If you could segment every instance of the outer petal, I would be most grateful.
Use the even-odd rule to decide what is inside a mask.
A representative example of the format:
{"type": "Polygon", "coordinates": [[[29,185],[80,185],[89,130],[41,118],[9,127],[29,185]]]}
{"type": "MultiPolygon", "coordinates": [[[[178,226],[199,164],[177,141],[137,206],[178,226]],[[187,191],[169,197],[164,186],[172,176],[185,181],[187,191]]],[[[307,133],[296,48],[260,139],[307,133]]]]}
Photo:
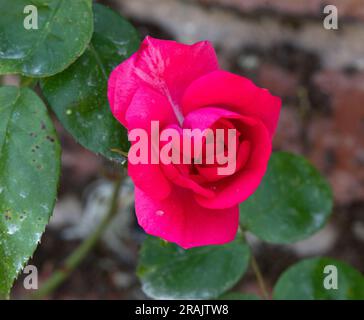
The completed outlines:
{"type": "Polygon", "coordinates": [[[138,51],[128,59],[118,66],[112,73],[109,79],[108,90],[108,96],[112,111],[114,115],[119,121],[125,125],[125,113],[133,96],[140,85],[147,85],[161,93],[167,97],[176,114],[181,113],[179,109],[180,101],[185,90],[190,83],[203,75],[212,71],[217,70],[218,64],[215,52],[213,48],[209,42],[205,41],[190,45],[181,44],[174,41],[162,40],[158,40],[150,37],[146,37],[138,51]]]}
{"type": "Polygon", "coordinates": [[[237,232],[239,217],[238,205],[232,208],[221,210],[213,210],[202,207],[194,200],[191,193],[182,189],[176,188],[168,199],[161,201],[156,201],[152,199],[145,193],[136,187],[135,190],[135,203],[137,218],[141,227],[149,234],[160,237],[168,241],[176,243],[185,249],[198,246],[223,244],[233,240],[237,232]]]}
{"type": "Polygon", "coordinates": [[[129,104],[129,107],[125,114],[125,120],[129,131],[135,128],[139,129],[143,129],[150,133],[151,123],[153,121],[159,121],[160,130],[172,123],[175,123],[177,120],[173,111],[166,97],[157,91],[144,84],[141,84],[134,94],[129,104]]]}
{"type": "Polygon", "coordinates": [[[256,117],[260,119],[267,128],[271,135],[273,135],[278,121],[281,104],[281,99],[272,95],[265,89],[262,89],[256,86],[253,82],[248,79],[222,70],[218,70],[203,76],[196,80],[187,88],[182,100],[182,112],[185,115],[198,108],[205,106],[221,106],[235,111],[244,115],[256,117]]]}
{"type": "Polygon", "coordinates": [[[165,176],[159,164],[151,164],[150,158],[151,152],[151,136],[150,131],[151,121],[157,120],[159,121],[160,129],[172,122],[176,121],[175,115],[170,107],[167,99],[162,95],[149,87],[142,85],[136,92],[133,97],[127,110],[125,119],[128,124],[129,133],[133,129],[143,129],[148,133],[149,139],[145,147],[148,148],[149,160],[149,164],[133,164],[129,157],[128,168],[128,172],[135,185],[146,192],[155,199],[163,199],[167,197],[171,190],[171,183],[165,176]]]}
{"type": "Polygon", "coordinates": [[[134,74],[134,69],[135,61],[137,58],[138,53],[134,53],[134,54],[122,63],[115,68],[110,75],[108,82],[108,92],[107,92],[111,110],[115,118],[125,126],[127,126],[125,119],[125,113],[138,87],[137,79],[134,74]]]}

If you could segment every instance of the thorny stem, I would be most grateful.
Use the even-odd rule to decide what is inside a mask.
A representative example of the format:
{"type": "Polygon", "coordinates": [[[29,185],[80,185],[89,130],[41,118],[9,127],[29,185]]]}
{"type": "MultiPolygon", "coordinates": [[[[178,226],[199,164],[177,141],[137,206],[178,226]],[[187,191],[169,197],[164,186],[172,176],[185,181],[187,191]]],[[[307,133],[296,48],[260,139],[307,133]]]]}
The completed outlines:
{"type": "Polygon", "coordinates": [[[122,180],[120,177],[115,183],[112,196],[108,210],[102,221],[97,227],[79,246],[66,260],[61,268],[53,273],[53,274],[43,285],[38,291],[31,295],[31,298],[36,299],[41,299],[51,294],[65,281],[87,256],[97,243],[118,211],[118,196],[121,189],[122,180]]]}

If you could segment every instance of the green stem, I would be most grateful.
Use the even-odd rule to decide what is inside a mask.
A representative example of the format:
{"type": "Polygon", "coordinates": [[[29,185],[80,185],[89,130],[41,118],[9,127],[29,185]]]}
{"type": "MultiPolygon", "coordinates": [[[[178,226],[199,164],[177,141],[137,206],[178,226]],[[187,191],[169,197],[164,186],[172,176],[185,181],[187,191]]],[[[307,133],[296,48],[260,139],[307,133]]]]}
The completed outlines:
{"type": "Polygon", "coordinates": [[[80,264],[93,248],[107,228],[110,222],[112,221],[118,210],[118,196],[121,188],[122,180],[120,179],[115,183],[111,200],[109,208],[107,213],[101,222],[97,227],[79,246],[66,260],[61,268],[55,272],[53,274],[43,285],[38,291],[34,293],[31,297],[35,299],[41,299],[49,295],[57,289],[71,274],[80,264]]]}
{"type": "Polygon", "coordinates": [[[126,152],[116,148],[109,149],[111,150],[111,151],[119,154],[125,157],[126,158],[128,158],[128,152],[126,152]]]}
{"type": "Polygon", "coordinates": [[[268,300],[269,299],[269,295],[267,289],[263,276],[261,272],[258,264],[255,257],[252,252],[251,257],[251,265],[254,272],[259,286],[262,294],[263,298],[268,300]]]}
{"type": "Polygon", "coordinates": [[[251,266],[257,280],[263,298],[267,300],[270,299],[265,281],[260,269],[253,252],[253,249],[249,243],[246,236],[246,229],[242,226],[240,226],[240,230],[242,233],[244,237],[246,242],[250,248],[251,254],[250,263],[251,261],[251,266]]]}

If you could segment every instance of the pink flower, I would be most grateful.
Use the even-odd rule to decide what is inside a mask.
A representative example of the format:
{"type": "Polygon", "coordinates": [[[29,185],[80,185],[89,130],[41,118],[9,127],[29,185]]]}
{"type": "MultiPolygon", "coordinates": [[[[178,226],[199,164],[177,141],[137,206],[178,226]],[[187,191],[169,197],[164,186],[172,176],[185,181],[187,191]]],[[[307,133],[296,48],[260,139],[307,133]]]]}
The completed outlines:
{"type": "Polygon", "coordinates": [[[237,231],[239,219],[239,204],[252,195],[259,185],[265,172],[271,152],[271,142],[278,121],[281,103],[279,98],[271,95],[266,89],[259,88],[247,79],[219,69],[215,51],[209,42],[205,41],[190,45],[146,37],[139,50],[116,68],[111,74],[108,85],[108,96],[113,114],[129,131],[138,128],[151,132],[150,125],[152,121],[159,121],[161,129],[167,128],[186,129],[223,129],[234,128],[237,132],[237,148],[236,169],[230,175],[220,175],[216,172],[220,164],[161,164],[135,164],[129,161],[128,172],[135,184],[135,205],[138,222],[147,233],[157,236],[186,248],[205,245],[222,244],[233,240],[237,231]]]}

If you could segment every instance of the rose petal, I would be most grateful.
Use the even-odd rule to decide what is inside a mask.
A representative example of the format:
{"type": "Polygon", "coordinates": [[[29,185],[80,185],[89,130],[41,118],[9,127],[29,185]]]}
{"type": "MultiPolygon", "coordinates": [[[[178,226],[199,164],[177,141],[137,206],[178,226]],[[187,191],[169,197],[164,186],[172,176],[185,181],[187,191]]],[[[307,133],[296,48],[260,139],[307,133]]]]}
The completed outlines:
{"type": "MultiPolygon", "coordinates": [[[[172,183],[184,188],[189,189],[206,197],[211,197],[215,194],[212,190],[205,188],[200,185],[190,177],[190,172],[191,164],[184,164],[182,156],[178,158],[179,163],[164,164],[161,160],[161,169],[165,175],[172,183]]],[[[183,147],[183,134],[182,128],[176,125],[171,125],[166,128],[176,130],[179,135],[179,143],[178,147],[181,148],[183,147]]],[[[161,142],[160,145],[161,147],[168,142],[161,142]]],[[[182,150],[178,150],[181,155],[182,150]]]]}
{"type": "Polygon", "coordinates": [[[108,98],[111,110],[115,118],[125,126],[127,126],[125,119],[125,114],[130,102],[134,95],[138,87],[137,79],[134,74],[134,69],[135,61],[137,58],[138,53],[134,53],[133,55],[115,68],[111,73],[109,77],[108,84],[108,98]]]}
{"type": "MultiPolygon", "coordinates": [[[[202,176],[206,182],[215,182],[225,178],[226,176],[218,174],[218,166],[214,165],[208,166],[203,166],[197,165],[196,168],[201,178],[202,176]]],[[[248,160],[250,156],[250,152],[251,144],[249,141],[243,141],[240,145],[237,153],[237,157],[236,168],[235,172],[239,171],[240,169],[244,167],[248,160]]]]}
{"type": "Polygon", "coordinates": [[[221,106],[237,112],[240,114],[259,118],[265,124],[271,135],[273,135],[278,121],[281,104],[281,99],[272,95],[265,89],[262,89],[256,86],[253,82],[248,79],[222,70],[218,70],[205,75],[196,80],[187,88],[182,100],[182,111],[184,115],[188,115],[192,111],[205,106],[221,106]]]}
{"type": "MultiPolygon", "coordinates": [[[[227,128],[226,120],[234,120],[240,123],[238,128],[234,128],[237,130],[237,134],[241,135],[244,141],[240,145],[236,145],[239,149],[237,150],[236,171],[242,168],[247,162],[250,157],[251,143],[244,136],[244,126],[248,126],[253,127],[257,125],[259,121],[246,116],[243,116],[231,111],[225,109],[214,107],[206,107],[204,108],[200,108],[189,113],[184,120],[183,124],[184,128],[197,128],[201,130],[204,130],[208,128],[214,127],[218,128],[220,124],[227,128]]],[[[216,165],[207,166],[205,165],[195,165],[198,171],[207,182],[214,182],[222,179],[226,177],[218,174],[216,165]]],[[[267,131],[264,128],[262,130],[267,131]]]]}
{"type": "Polygon", "coordinates": [[[152,164],[151,161],[151,121],[159,121],[160,130],[169,123],[176,121],[175,115],[169,106],[169,103],[165,97],[151,88],[142,85],[135,94],[126,113],[126,121],[128,125],[129,132],[134,129],[144,129],[148,134],[148,140],[144,147],[148,152],[148,164],[135,164],[130,156],[128,163],[128,172],[134,183],[137,186],[155,199],[163,199],[168,196],[171,191],[171,183],[165,176],[159,164],[152,164]]]}
{"type": "Polygon", "coordinates": [[[153,121],[158,121],[160,131],[171,123],[177,122],[177,120],[173,111],[170,106],[169,102],[165,96],[151,88],[143,84],[142,84],[136,92],[131,100],[125,115],[125,120],[129,131],[133,129],[143,129],[150,133],[151,123],[153,121]]]}
{"type": "Polygon", "coordinates": [[[166,198],[171,194],[172,185],[168,179],[164,175],[162,171],[160,166],[156,164],[132,164],[129,160],[128,165],[128,173],[135,185],[145,192],[149,194],[150,197],[157,200],[161,200],[166,198]]]}
{"type": "Polygon", "coordinates": [[[256,124],[246,128],[245,133],[250,144],[250,156],[243,169],[233,175],[214,183],[212,188],[216,195],[212,198],[205,198],[200,195],[195,194],[196,201],[203,207],[215,209],[221,209],[230,207],[238,204],[246,200],[249,196],[253,194],[258,187],[266,171],[267,166],[272,149],[271,138],[269,133],[265,126],[258,120],[256,124]]]}
{"type": "Polygon", "coordinates": [[[176,165],[172,164],[170,165],[163,165],[163,171],[170,181],[181,187],[192,190],[194,192],[203,196],[207,198],[211,198],[214,196],[214,192],[210,189],[205,188],[192,179],[190,177],[188,174],[184,174],[179,171],[178,168],[185,167],[189,166],[187,165],[182,164],[176,165]]]}
{"type": "Polygon", "coordinates": [[[209,106],[211,107],[202,107],[196,110],[191,110],[191,112],[187,114],[184,120],[183,124],[183,128],[194,129],[198,129],[203,130],[207,128],[211,128],[218,120],[223,119],[238,119],[242,116],[235,112],[221,108],[217,107],[209,106]]]}
{"type": "Polygon", "coordinates": [[[185,249],[198,246],[223,244],[232,241],[236,234],[238,228],[239,212],[238,205],[232,208],[221,210],[213,210],[202,207],[194,200],[190,192],[177,188],[173,191],[168,199],[160,201],[156,201],[152,199],[145,193],[138,188],[135,188],[135,206],[138,222],[143,229],[149,234],[160,237],[168,241],[176,243],[185,249]]]}
{"type": "Polygon", "coordinates": [[[108,96],[111,108],[114,115],[122,124],[126,125],[125,118],[125,114],[134,95],[140,85],[146,85],[158,91],[168,98],[170,105],[174,110],[178,117],[181,116],[180,101],[185,90],[190,83],[203,75],[212,71],[217,70],[218,64],[215,52],[211,44],[207,41],[199,42],[193,45],[187,45],[178,43],[174,41],[162,40],[155,39],[151,37],[146,37],[138,51],[112,71],[108,85],[108,96]]]}

